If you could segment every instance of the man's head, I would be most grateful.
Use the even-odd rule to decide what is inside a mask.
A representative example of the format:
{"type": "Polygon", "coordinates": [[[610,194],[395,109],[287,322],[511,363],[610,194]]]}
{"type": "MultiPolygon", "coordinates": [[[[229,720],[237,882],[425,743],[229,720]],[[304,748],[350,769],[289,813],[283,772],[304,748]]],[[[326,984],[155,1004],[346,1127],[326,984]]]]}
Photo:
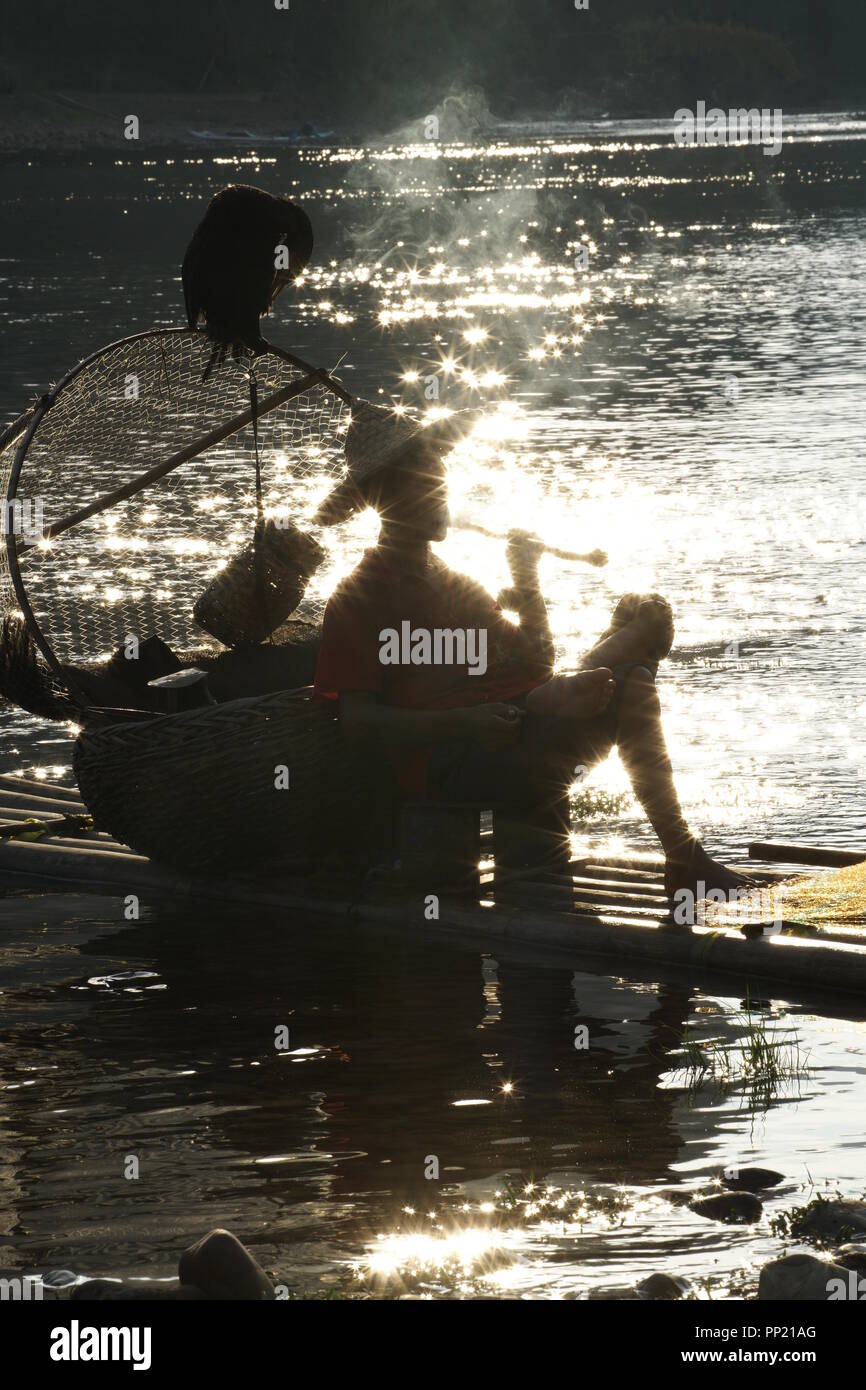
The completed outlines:
{"type": "Polygon", "coordinates": [[[438,541],[445,538],[450,522],[448,503],[447,472],[439,450],[420,440],[415,447],[404,452],[398,460],[386,465],[369,476],[359,488],[364,503],[378,512],[384,526],[391,533],[422,541],[438,541]]]}
{"type": "Polygon", "coordinates": [[[408,539],[443,540],[449,525],[444,460],[458,440],[466,436],[477,418],[477,411],[462,410],[422,425],[389,408],[356,399],[345,440],[346,474],[320,503],[313,518],[316,524],[332,525],[341,522],[362,506],[374,507],[390,531],[399,527],[408,539]]]}

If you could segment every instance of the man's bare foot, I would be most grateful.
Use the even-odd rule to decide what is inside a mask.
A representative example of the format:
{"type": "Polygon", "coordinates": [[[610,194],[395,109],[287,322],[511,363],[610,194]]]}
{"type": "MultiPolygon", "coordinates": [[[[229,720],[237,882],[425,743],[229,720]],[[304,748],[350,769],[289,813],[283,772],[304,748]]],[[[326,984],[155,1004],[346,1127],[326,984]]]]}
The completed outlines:
{"type": "Polygon", "coordinates": [[[578,672],[574,674],[554,676],[551,680],[531,691],[526,700],[526,708],[530,713],[573,718],[588,718],[600,713],[607,707],[615,690],[615,682],[611,670],[605,666],[594,669],[578,672]]]}
{"type": "Polygon", "coordinates": [[[712,890],[721,890],[726,893],[755,886],[754,881],[711,858],[698,840],[694,840],[682,853],[667,858],[665,866],[665,892],[671,900],[677,892],[690,891],[694,896],[696,901],[712,890]]]}
{"type": "Polygon", "coordinates": [[[674,630],[672,609],[667,600],[660,594],[627,594],[617,603],[606,637],[616,632],[621,634],[626,644],[627,653],[622,660],[645,660],[655,665],[669,653],[674,641],[674,630]]]}

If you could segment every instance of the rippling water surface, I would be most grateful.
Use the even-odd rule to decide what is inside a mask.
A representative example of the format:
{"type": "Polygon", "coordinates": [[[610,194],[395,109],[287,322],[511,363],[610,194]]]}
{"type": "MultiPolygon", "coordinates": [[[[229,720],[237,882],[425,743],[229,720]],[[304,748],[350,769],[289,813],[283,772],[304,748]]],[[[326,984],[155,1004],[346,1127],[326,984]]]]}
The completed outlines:
{"type": "MultiPolygon", "coordinates": [[[[611,563],[599,572],[547,557],[542,574],[563,665],[591,643],[623,590],[660,588],[675,605],[678,637],[660,685],[679,784],[690,819],[712,848],[739,855],[750,838],[785,837],[858,845],[864,842],[864,509],[861,480],[864,362],[863,128],[848,117],[795,122],[777,160],[752,149],[673,150],[664,130],[610,122],[574,130],[509,130],[487,143],[279,153],[21,161],[7,166],[0,293],[7,330],[1,408],[8,419],[88,351],[128,332],[182,322],[178,264],[204,196],[228,179],[253,181],[304,200],[317,228],[317,256],[300,290],[280,298],[268,335],[312,360],[335,364],[353,391],[407,406],[485,404],[494,418],[452,462],[454,514],[497,531],[528,524],[560,548],[606,548],[611,563]]],[[[577,1294],[667,1267],[718,1293],[747,1285],[760,1258],[781,1246],[766,1223],[735,1232],[659,1202],[652,1192],[746,1161],[779,1168],[788,1179],[767,1204],[768,1215],[829,1185],[858,1196],[864,1186],[862,1024],[808,1015],[778,999],[765,1016],[792,1073],[768,1096],[741,1079],[697,1086],[682,1049],[691,1036],[735,1042],[745,1028],[739,1002],[676,985],[575,973],[571,964],[489,957],[415,936],[398,941],[305,922],[216,920],[190,910],[123,925],[113,903],[69,913],[58,904],[3,908],[2,1264],[167,1276],[182,1243],[215,1223],[233,1227],[298,1289],[577,1294]],[[293,1051],[274,1054],[274,1027],[289,1024],[293,1051]],[[122,1179],[125,1154],[141,1156],[141,1179],[122,1179]],[[589,1051],[574,1049],[574,1028],[589,1026],[589,1051]]],[[[67,732],[6,710],[0,728],[3,768],[69,778],[67,732]]],[[[650,845],[651,835],[628,796],[587,798],[576,835],[594,845],[650,845]]],[[[496,591],[505,579],[502,543],[455,527],[441,553],[496,591]]],[[[310,600],[314,611],[374,533],[368,516],[339,530],[310,600]]],[[[594,793],[627,789],[616,759],[594,774],[594,793]]]]}

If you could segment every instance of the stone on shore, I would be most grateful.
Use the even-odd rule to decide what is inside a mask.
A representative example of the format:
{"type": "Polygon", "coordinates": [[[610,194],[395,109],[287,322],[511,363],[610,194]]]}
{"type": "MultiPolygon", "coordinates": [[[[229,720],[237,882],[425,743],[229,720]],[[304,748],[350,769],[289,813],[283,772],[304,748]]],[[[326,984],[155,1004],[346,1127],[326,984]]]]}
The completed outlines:
{"type": "Polygon", "coordinates": [[[832,1280],[841,1280],[847,1289],[850,1272],[839,1265],[805,1254],[793,1254],[765,1265],[760,1272],[758,1295],[759,1300],[776,1301],[827,1301],[833,1291],[829,1286],[832,1280]]]}

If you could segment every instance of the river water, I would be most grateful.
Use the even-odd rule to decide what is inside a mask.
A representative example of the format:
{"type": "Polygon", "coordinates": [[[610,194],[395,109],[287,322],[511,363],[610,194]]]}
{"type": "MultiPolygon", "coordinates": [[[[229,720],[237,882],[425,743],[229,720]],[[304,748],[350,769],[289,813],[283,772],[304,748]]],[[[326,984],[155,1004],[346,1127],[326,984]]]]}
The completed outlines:
{"type": "MultiPolygon", "coordinates": [[[[279,299],[267,335],[311,360],[333,365],[354,392],[414,407],[484,404],[495,421],[454,458],[453,513],[498,532],[526,524],[560,548],[609,551],[603,571],[546,557],[541,574],[564,667],[599,634],[619,593],[661,589],[675,606],[677,642],[659,683],[683,805],[710,849],[737,858],[754,837],[864,844],[866,536],[860,465],[864,376],[864,126],[845,116],[791,120],[778,158],[751,147],[676,150],[660,125],[606,122],[582,129],[512,128],[460,143],[318,150],[35,157],[6,164],[0,291],[7,326],[0,410],[6,420],[93,348],[140,329],[183,322],[178,263],[204,197],[224,181],[251,181],[303,200],[317,228],[317,255],[301,288],[279,299]]],[[[138,924],[123,923],[117,903],[79,906],[4,911],[0,1266],[165,1277],[183,1244],[214,1224],[230,1226],[298,1292],[572,1295],[627,1284],[660,1267],[685,1275],[702,1297],[747,1287],[762,1259],[783,1247],[767,1218],[829,1186],[856,1196],[864,1189],[862,1025],[769,1000],[763,1017],[787,1064],[769,1095],[742,1079],[700,1084],[684,1069],[683,1038],[736,1041],[745,1029],[740,1000],[699,992],[689,980],[616,979],[514,954],[495,959],[424,937],[353,936],[324,924],[151,908],[138,924]],[[750,1161],[784,1173],[758,1226],[732,1231],[662,1202],[652,1193],[750,1161]],[[274,1028],[290,1027],[291,1051],[274,1053],[274,1028]],[[122,1177],[127,1154],[141,1158],[138,1181],[122,1177]],[[574,1048],[576,1025],[588,1025],[590,1049],[574,1048]]],[[[614,756],[581,795],[576,846],[649,849],[654,843],[614,756]]],[[[69,780],[69,733],[8,708],[0,716],[1,769],[69,780]]],[[[440,552],[496,591],[506,579],[502,543],[456,526],[440,552]]],[[[341,527],[308,599],[314,612],[375,532],[369,516],[341,527]]]]}

